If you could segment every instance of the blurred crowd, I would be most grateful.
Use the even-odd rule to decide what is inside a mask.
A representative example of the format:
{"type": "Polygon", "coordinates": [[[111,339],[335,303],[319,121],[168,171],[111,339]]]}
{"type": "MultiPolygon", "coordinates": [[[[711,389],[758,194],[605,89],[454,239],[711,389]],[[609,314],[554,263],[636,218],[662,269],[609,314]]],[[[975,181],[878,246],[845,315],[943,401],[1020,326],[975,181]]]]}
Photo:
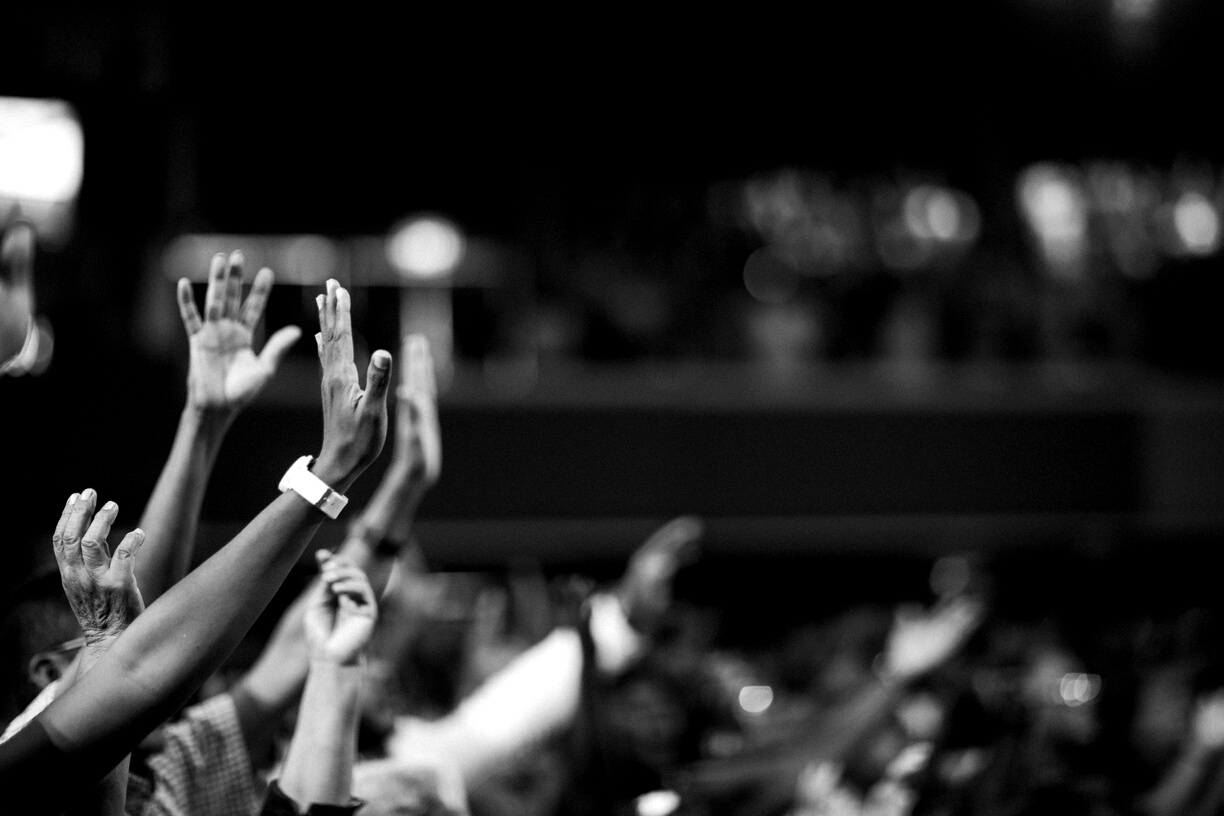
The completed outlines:
{"type": "MultiPolygon", "coordinates": [[[[395,355],[376,350],[363,377],[355,367],[350,294],[333,279],[316,299],[324,433],[318,453],[287,464],[279,495],[229,543],[191,570],[199,513],[213,463],[231,423],[272,378],[301,329],[278,328],[257,353],[252,343],[274,281],[268,268],[246,281],[244,256],[236,252],[212,258],[202,311],[186,278],[179,283],[176,303],[190,342],[186,404],[164,467],[136,528],[91,488],[72,494],[37,546],[52,549],[57,568],[27,576],[4,601],[2,637],[4,742],[0,743],[0,812],[144,814],[330,813],[613,814],[1146,814],[1206,814],[1224,811],[1224,642],[1216,609],[1190,608],[1113,622],[1086,638],[1055,615],[1015,616],[994,604],[992,564],[954,555],[932,563],[926,595],[892,607],[865,602],[780,630],[751,649],[731,646],[720,634],[721,613],[676,596],[677,577],[702,558],[703,520],[681,514],[640,543],[614,580],[552,574],[529,565],[498,575],[431,571],[413,534],[416,508],[445,473],[432,353],[423,335],[407,333],[395,355]],[[366,505],[347,507],[346,491],[383,448],[391,461],[366,505]],[[324,518],[341,519],[347,531],[337,551],[319,550],[301,566],[312,536],[324,518]],[[282,585],[298,598],[282,608],[269,606],[282,585]],[[280,617],[271,628],[255,626],[268,607],[280,617]]],[[[5,232],[0,312],[5,361],[20,360],[33,320],[31,230],[16,223],[5,232]]]]}

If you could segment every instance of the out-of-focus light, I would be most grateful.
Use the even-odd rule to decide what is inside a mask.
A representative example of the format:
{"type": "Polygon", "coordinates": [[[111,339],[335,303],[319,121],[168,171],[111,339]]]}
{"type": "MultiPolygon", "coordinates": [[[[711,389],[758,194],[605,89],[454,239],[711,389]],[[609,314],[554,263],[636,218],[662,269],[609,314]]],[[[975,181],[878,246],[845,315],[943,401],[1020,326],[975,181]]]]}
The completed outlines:
{"type": "Polygon", "coordinates": [[[760,714],[766,711],[772,704],[774,696],[771,686],[761,685],[749,685],[742,688],[739,693],[738,700],[740,707],[749,714],[760,714]]]}
{"type": "Polygon", "coordinates": [[[1173,223],[1178,237],[1187,252],[1196,255],[1209,255],[1218,248],[1220,241],[1220,222],[1218,213],[1208,198],[1201,193],[1190,191],[1182,194],[1174,206],[1173,213],[1173,223]]]}
{"type": "Polygon", "coordinates": [[[1061,679],[1059,685],[1059,696],[1064,704],[1070,707],[1077,707],[1086,703],[1090,702],[1098,696],[1100,690],[1101,680],[1099,675],[1082,673],[1067,673],[1061,679]]]}
{"type": "Polygon", "coordinates": [[[1157,6],[1157,0],[1114,0],[1112,7],[1113,13],[1120,21],[1134,23],[1147,21],[1153,17],[1157,6]]]}
{"type": "Polygon", "coordinates": [[[1086,195],[1071,171],[1051,164],[1038,164],[1027,169],[1018,179],[1018,196],[1022,211],[1037,239],[1042,252],[1053,272],[1067,277],[1077,276],[1086,249],[1087,207],[1086,195]]]}
{"type": "Polygon", "coordinates": [[[446,219],[436,216],[421,216],[404,220],[392,230],[386,245],[386,257],[391,266],[406,278],[436,279],[448,275],[462,259],[465,252],[466,244],[464,237],[456,225],[446,219]]]}
{"type": "Polygon", "coordinates": [[[67,103],[57,100],[27,99],[0,97],[0,196],[18,200],[29,199],[51,203],[67,203],[75,198],[83,178],[84,136],[77,118],[67,103]]]}
{"type": "Polygon", "coordinates": [[[975,241],[980,229],[980,214],[973,198],[964,193],[935,185],[918,185],[906,193],[902,208],[903,219],[908,233],[921,240],[948,243],[954,242],[965,243],[975,241]]]}
{"type": "Polygon", "coordinates": [[[288,239],[279,249],[278,265],[274,270],[281,279],[313,283],[324,282],[330,277],[337,277],[341,262],[340,253],[332,240],[318,235],[299,235],[288,239]]]}
{"type": "Polygon", "coordinates": [[[42,240],[56,243],[66,238],[71,226],[71,209],[82,183],[84,158],[84,133],[71,106],[61,100],[0,97],[0,211],[6,212],[16,206],[36,227],[42,240]]]}
{"type": "Polygon", "coordinates": [[[638,816],[668,816],[676,811],[681,803],[680,797],[676,792],[669,790],[659,790],[643,794],[636,799],[636,809],[638,816]]]}

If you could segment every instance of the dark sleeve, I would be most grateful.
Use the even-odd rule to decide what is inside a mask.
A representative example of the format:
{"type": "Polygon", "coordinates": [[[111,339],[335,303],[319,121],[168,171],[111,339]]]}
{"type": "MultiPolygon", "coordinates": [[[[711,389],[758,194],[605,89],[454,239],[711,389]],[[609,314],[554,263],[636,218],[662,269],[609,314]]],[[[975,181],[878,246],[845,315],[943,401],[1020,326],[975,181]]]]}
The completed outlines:
{"type": "MultiPolygon", "coordinates": [[[[286,795],[275,780],[270,783],[260,816],[303,816],[296,802],[286,795]]],[[[358,798],[351,798],[348,805],[339,805],[313,804],[305,811],[305,816],[351,816],[366,803],[358,798]]]]}
{"type": "Polygon", "coordinates": [[[49,809],[48,785],[54,784],[51,773],[53,769],[67,767],[65,760],[67,755],[54,744],[39,719],[35,718],[0,746],[0,791],[4,791],[3,800],[0,804],[0,814],[32,814],[62,810],[62,808],[49,809]]]}

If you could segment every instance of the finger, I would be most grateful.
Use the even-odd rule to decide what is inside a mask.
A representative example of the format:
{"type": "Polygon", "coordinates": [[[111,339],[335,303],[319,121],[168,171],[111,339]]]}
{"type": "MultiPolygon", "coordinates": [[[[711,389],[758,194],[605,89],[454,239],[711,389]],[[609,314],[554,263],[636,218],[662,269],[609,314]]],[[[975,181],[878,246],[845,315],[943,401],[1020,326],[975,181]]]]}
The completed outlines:
{"type": "Polygon", "coordinates": [[[236,320],[240,318],[242,280],[245,260],[243,253],[239,250],[235,250],[230,254],[226,270],[225,295],[223,305],[223,317],[236,320]]]}
{"type": "Polygon", "coordinates": [[[203,325],[195,302],[191,284],[187,278],[181,278],[178,283],[177,290],[177,296],[181,319],[188,336],[195,334],[203,325]]]}
{"type": "Polygon", "coordinates": [[[62,546],[64,533],[71,513],[79,497],[79,493],[73,493],[67,501],[55,528],[52,541],[54,550],[58,553],[62,546]]]}
{"type": "Polygon", "coordinates": [[[145,532],[138,528],[127,534],[116,549],[110,565],[110,572],[126,582],[134,580],[134,569],[136,556],[145,539],[145,532]]]}
{"type": "Polygon", "coordinates": [[[226,278],[226,256],[219,252],[211,260],[207,286],[205,296],[205,319],[211,321],[219,320],[223,316],[226,278]]]}
{"type": "Polygon", "coordinates": [[[62,551],[65,563],[77,565],[82,563],[81,546],[82,539],[93,515],[94,506],[96,501],[96,493],[91,489],[86,489],[78,497],[74,504],[62,535],[62,551]]]}
{"type": "Polygon", "coordinates": [[[269,338],[259,355],[259,359],[273,371],[277,369],[281,361],[290,348],[297,342],[301,335],[301,330],[295,326],[288,326],[280,329],[269,338]]]}
{"type": "Polygon", "coordinates": [[[385,411],[385,403],[390,381],[391,355],[386,350],[378,350],[372,355],[367,372],[365,393],[366,405],[371,406],[381,405],[385,411]]]}
{"type": "Polygon", "coordinates": [[[82,540],[81,545],[82,559],[85,566],[95,573],[106,570],[109,566],[110,555],[106,540],[118,511],[117,503],[109,500],[96,514],[82,540]]]}
{"type": "Polygon", "coordinates": [[[316,342],[318,353],[322,355],[323,347],[323,343],[322,334],[323,333],[319,332],[314,335],[316,342]]]}
{"type": "Polygon", "coordinates": [[[367,581],[359,579],[349,579],[331,584],[330,589],[342,605],[346,600],[356,608],[372,608],[375,602],[367,581]]]}
{"type": "Polygon", "coordinates": [[[326,296],[324,306],[325,324],[324,331],[325,337],[329,337],[334,336],[336,329],[336,307],[337,293],[340,288],[339,282],[334,279],[328,279],[326,283],[326,296]]]}
{"type": "Polygon", "coordinates": [[[350,564],[337,564],[335,559],[333,559],[323,565],[322,579],[330,584],[337,581],[355,579],[360,580],[364,578],[364,572],[355,566],[350,564]]]}
{"type": "Polygon", "coordinates": [[[332,558],[337,557],[333,553],[325,549],[319,549],[315,551],[315,556],[317,564],[321,567],[325,566],[332,558]]]}
{"type": "Polygon", "coordinates": [[[341,339],[352,336],[351,307],[351,300],[349,292],[344,287],[337,287],[335,295],[335,316],[334,333],[336,337],[341,339]]]}
{"type": "Polygon", "coordinates": [[[17,222],[10,226],[5,233],[0,251],[9,285],[16,289],[29,289],[32,285],[35,238],[32,226],[25,222],[17,222]]]}
{"type": "Polygon", "coordinates": [[[242,310],[242,322],[252,330],[256,328],[263,316],[267,301],[273,284],[274,274],[270,268],[264,267],[258,271],[242,310]]]}
{"type": "Polygon", "coordinates": [[[405,367],[404,387],[410,395],[436,396],[437,390],[432,357],[428,340],[424,335],[414,334],[408,337],[404,343],[405,367]]]}

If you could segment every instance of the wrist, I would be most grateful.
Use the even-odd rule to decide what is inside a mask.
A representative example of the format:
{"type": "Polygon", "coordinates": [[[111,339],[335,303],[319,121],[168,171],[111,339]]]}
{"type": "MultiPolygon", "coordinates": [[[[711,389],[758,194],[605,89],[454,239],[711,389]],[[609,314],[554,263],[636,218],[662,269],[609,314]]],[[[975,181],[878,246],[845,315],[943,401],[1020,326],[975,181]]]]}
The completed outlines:
{"type": "Polygon", "coordinates": [[[344,464],[340,457],[332,455],[325,451],[317,456],[309,468],[310,472],[321,480],[337,493],[345,494],[360,473],[360,469],[344,464]]]}
{"type": "Polygon", "coordinates": [[[193,405],[189,402],[184,408],[181,415],[180,424],[185,429],[197,432],[210,441],[217,440],[226,433],[238,413],[238,408],[207,408],[193,405]]]}

